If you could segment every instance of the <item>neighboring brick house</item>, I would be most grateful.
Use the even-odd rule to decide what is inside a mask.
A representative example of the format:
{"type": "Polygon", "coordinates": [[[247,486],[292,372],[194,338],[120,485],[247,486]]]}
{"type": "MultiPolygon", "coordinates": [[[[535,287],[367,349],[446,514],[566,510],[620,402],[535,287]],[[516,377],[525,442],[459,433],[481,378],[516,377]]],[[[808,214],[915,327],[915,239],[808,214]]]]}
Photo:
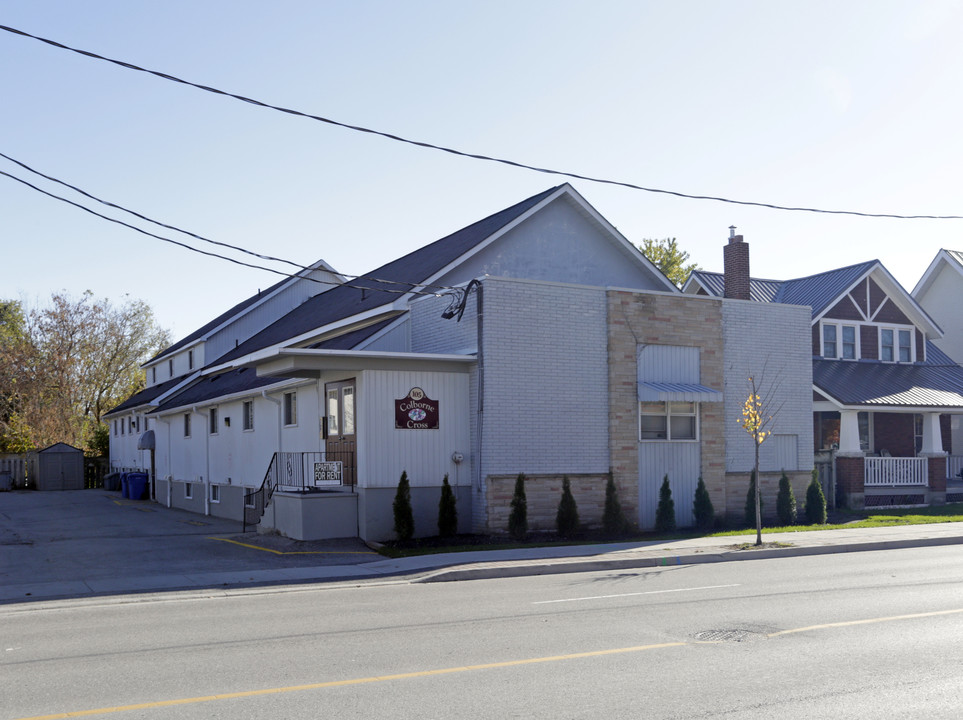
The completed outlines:
{"type": "Polygon", "coordinates": [[[784,281],[748,278],[748,244],[735,235],[727,248],[740,247],[739,273],[746,275],[740,283],[727,282],[729,255],[725,274],[694,271],[682,291],[690,294],[721,297],[737,284],[742,297],[758,303],[778,302],[809,307],[812,381],[813,450],[819,453],[832,453],[834,457],[839,498],[853,507],[899,504],[939,504],[946,501],[946,451],[950,446],[950,414],[963,410],[963,370],[935,345],[944,334],[927,311],[875,260],[803,278],[784,281]]]}
{"type": "MultiPolygon", "coordinates": [[[[583,524],[600,524],[607,475],[612,470],[629,520],[644,527],[653,524],[657,484],[669,474],[680,526],[690,524],[695,483],[703,475],[720,513],[742,510],[753,448],[736,423],[751,372],[794,379],[777,387],[788,410],[781,413],[763,486],[784,469],[803,479],[812,467],[810,408],[798,411],[810,394],[808,340],[779,328],[805,327],[809,314],[802,308],[685,296],[568,184],[542,192],[347,283],[319,263],[315,280],[336,284],[328,290],[301,276],[272,289],[273,304],[247,301],[149,362],[147,390],[111,412],[117,422],[139,418],[154,434],[155,496],[167,505],[228,517],[253,516],[252,521],[300,539],[354,535],[376,541],[393,537],[391,504],[402,470],[409,476],[417,535],[435,534],[440,487],[446,474],[456,491],[460,531],[505,532],[515,476],[526,473],[531,529],[552,529],[563,476],[569,475],[583,524]],[[270,495],[263,518],[259,501],[270,495]],[[769,363],[753,348],[766,348],[769,363]]],[[[118,443],[114,466],[129,466],[126,443],[118,443]]]]}

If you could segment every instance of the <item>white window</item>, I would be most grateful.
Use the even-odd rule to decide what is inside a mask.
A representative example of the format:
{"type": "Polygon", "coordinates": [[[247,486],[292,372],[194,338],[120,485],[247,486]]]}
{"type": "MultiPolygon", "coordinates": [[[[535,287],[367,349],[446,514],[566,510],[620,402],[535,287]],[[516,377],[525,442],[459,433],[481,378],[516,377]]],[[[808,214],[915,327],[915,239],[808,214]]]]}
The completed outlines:
{"type": "Polygon", "coordinates": [[[822,357],[835,359],[837,358],[853,360],[858,359],[857,326],[828,323],[822,323],[822,357]]]}
{"type": "Polygon", "coordinates": [[[186,438],[191,436],[191,413],[185,413],[183,417],[184,433],[184,437],[186,438]]]}
{"type": "Polygon", "coordinates": [[[156,366],[152,368],[152,383],[155,384],[157,383],[157,371],[156,366]]]}
{"type": "Polygon", "coordinates": [[[911,329],[897,328],[885,328],[880,328],[880,360],[887,362],[913,362],[913,333],[911,329]]]}
{"type": "Polygon", "coordinates": [[[194,365],[194,355],[193,350],[189,350],[188,353],[188,367],[189,369],[193,369],[194,365]]]}
{"type": "Polygon", "coordinates": [[[243,430],[250,431],[254,429],[254,405],[253,401],[245,401],[243,404],[243,411],[242,413],[243,417],[242,422],[243,430]]]}
{"type": "Polygon", "coordinates": [[[118,421],[115,419],[113,422],[113,435],[116,437],[118,434],[118,421]]]}
{"type": "Polygon", "coordinates": [[[213,485],[213,483],[210,487],[210,492],[211,496],[210,499],[212,503],[219,503],[220,500],[219,495],[219,485],[213,485]]]}
{"type": "Polygon", "coordinates": [[[173,359],[169,359],[169,374],[170,378],[174,378],[174,372],[173,359]]]}
{"type": "Polygon", "coordinates": [[[291,392],[283,394],[283,424],[287,426],[297,425],[297,399],[296,392],[291,392]]]}
{"type": "Polygon", "coordinates": [[[184,495],[185,499],[193,499],[193,492],[192,483],[187,482],[189,483],[185,483],[184,490],[184,495]]]}
{"type": "Polygon", "coordinates": [[[218,407],[211,407],[209,413],[209,433],[213,435],[218,433],[218,428],[219,424],[218,417],[218,407]]]}
{"type": "Polygon", "coordinates": [[[698,439],[698,404],[691,402],[640,402],[640,440],[645,441],[657,440],[670,441],[693,441],[698,439]]]}

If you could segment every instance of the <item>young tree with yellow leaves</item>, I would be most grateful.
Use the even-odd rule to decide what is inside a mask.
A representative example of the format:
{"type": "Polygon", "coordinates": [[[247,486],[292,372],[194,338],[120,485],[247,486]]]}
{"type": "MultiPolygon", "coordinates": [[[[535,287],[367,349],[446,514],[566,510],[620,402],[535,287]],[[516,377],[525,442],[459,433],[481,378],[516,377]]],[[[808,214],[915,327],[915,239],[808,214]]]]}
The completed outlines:
{"type": "Polygon", "coordinates": [[[755,496],[756,546],[762,545],[761,532],[761,479],[759,473],[759,449],[762,443],[773,433],[768,429],[773,420],[773,414],[766,414],[765,403],[758,390],[755,378],[750,376],[748,380],[749,394],[744,403],[740,423],[743,428],[753,439],[754,451],[754,465],[753,476],[755,480],[755,496]]]}

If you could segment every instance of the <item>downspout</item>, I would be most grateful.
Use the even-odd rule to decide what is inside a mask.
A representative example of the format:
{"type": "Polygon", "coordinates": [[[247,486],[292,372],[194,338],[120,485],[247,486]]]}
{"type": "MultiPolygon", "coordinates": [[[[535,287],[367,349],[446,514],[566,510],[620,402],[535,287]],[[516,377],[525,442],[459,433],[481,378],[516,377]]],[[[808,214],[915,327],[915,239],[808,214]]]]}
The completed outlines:
{"type": "Polygon", "coordinates": [[[203,427],[205,440],[205,469],[204,486],[205,490],[204,513],[206,516],[210,516],[210,452],[209,447],[210,439],[209,416],[197,409],[197,406],[192,406],[192,413],[203,417],[205,420],[203,427]]]}
{"type": "Polygon", "coordinates": [[[261,394],[264,399],[269,401],[276,405],[278,409],[277,420],[277,452],[280,453],[282,449],[281,447],[282,435],[282,419],[281,415],[282,411],[282,401],[269,396],[266,391],[262,391],[261,394]]]}
{"type": "Polygon", "coordinates": [[[168,444],[167,467],[168,471],[167,476],[167,508],[172,508],[172,488],[173,484],[172,467],[172,435],[170,421],[158,417],[158,420],[164,422],[167,429],[168,444]]]}

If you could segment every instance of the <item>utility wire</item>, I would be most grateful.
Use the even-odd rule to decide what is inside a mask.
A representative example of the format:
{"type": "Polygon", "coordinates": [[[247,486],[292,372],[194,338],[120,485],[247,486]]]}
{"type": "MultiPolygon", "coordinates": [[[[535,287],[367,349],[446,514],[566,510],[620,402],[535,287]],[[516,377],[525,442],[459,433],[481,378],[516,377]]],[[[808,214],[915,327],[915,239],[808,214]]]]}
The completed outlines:
{"type": "MultiPolygon", "coordinates": [[[[391,293],[401,295],[411,294],[432,297],[438,297],[440,293],[417,291],[413,290],[398,290],[360,285],[354,283],[325,281],[308,276],[285,272],[261,265],[246,262],[213,252],[202,250],[185,243],[155,234],[133,225],[97,212],[81,204],[49,192],[7,172],[0,170],[0,174],[18,182],[38,192],[71,205],[99,218],[121,225],[142,234],[186,249],[203,255],[220,259],[242,266],[265,271],[290,278],[302,278],[319,284],[331,286],[343,286],[364,291],[391,293]]],[[[418,283],[398,283],[415,287],[418,283]]],[[[451,291],[458,292],[459,288],[450,288],[451,291]]],[[[369,279],[373,282],[383,282],[370,278],[362,278],[369,279]]]]}
{"type": "Polygon", "coordinates": [[[234,99],[257,106],[359,132],[379,136],[395,141],[473,159],[497,163],[522,169],[596,183],[623,187],[635,190],[695,200],[706,200],[744,206],[759,207],[776,210],[853,216],[874,218],[956,220],[963,219],[961,215],[908,215],[851,211],[780,205],[769,203],[739,200],[716,196],[700,195],[643,186],[628,182],[613,180],[535,166],[507,159],[467,152],[427,142],[410,139],[391,133],[342,122],[329,118],[279,106],[183,79],[172,75],[69,46],[53,40],[41,37],[1,24],[0,30],[39,41],[58,48],[114,64],[127,69],[150,74],[163,79],[234,99]]]}
{"type": "MultiPolygon", "coordinates": [[[[41,172],[12,157],[0,152],[1,157],[40,177],[68,188],[86,197],[104,205],[124,212],[140,219],[170,230],[184,234],[207,243],[227,248],[265,260],[274,261],[290,265],[301,271],[309,272],[312,268],[284,259],[258,253],[236,245],[210,239],[189,231],[161,222],[119,205],[93,195],[71,184],[41,172]]],[[[410,283],[366,277],[365,280],[378,283],[439,288],[443,290],[452,290],[447,286],[422,285],[412,282],[410,283]]],[[[334,285],[343,283],[327,283],[309,277],[308,279],[321,283],[334,285]]],[[[362,276],[342,275],[347,278],[356,279],[362,276]]],[[[263,267],[261,266],[253,265],[250,267],[263,267]]]]}

